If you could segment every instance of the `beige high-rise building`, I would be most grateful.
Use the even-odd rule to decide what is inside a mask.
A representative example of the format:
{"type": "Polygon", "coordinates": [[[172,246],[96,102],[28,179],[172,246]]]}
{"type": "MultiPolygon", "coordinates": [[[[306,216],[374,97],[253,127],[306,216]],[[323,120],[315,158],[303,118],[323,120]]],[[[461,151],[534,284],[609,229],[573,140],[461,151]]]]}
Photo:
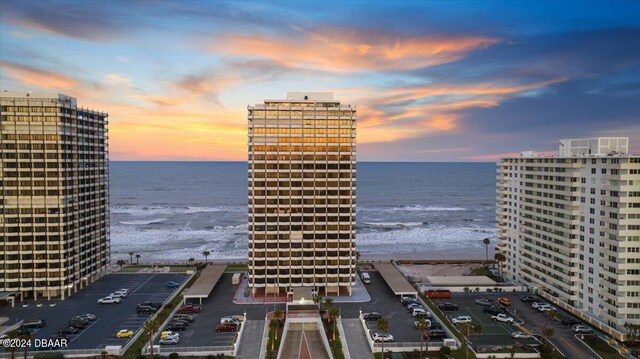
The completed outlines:
{"type": "Polygon", "coordinates": [[[580,140],[562,140],[558,157],[542,156],[532,152],[524,152],[520,158],[505,158],[499,163],[497,181],[497,219],[498,251],[506,256],[503,268],[508,278],[546,293],[561,305],[565,305],[576,314],[616,336],[625,333],[624,323],[640,323],[640,156],[627,154],[628,138],[600,138],[580,140]]]}
{"type": "Polygon", "coordinates": [[[104,274],[109,263],[109,219],[107,113],[77,107],[76,98],[60,94],[1,92],[0,97],[1,112],[0,133],[0,233],[0,291],[16,292],[19,299],[45,299],[53,297],[65,298],[104,274]]]}
{"type": "Polygon", "coordinates": [[[309,287],[318,295],[350,295],[355,281],[356,163],[356,108],[333,99],[333,93],[301,92],[289,92],[285,100],[265,100],[263,104],[248,107],[249,247],[249,285],[254,296],[290,294],[295,287],[309,287]]]}

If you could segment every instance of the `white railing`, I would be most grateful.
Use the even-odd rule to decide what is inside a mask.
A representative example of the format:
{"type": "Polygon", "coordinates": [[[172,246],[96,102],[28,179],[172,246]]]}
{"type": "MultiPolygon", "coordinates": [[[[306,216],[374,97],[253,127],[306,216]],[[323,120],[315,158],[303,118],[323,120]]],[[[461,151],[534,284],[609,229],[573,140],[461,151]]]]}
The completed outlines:
{"type": "MultiPolygon", "coordinates": [[[[229,355],[233,355],[235,347],[233,346],[216,346],[186,347],[164,346],[154,346],[154,355],[157,354],[167,356],[172,353],[177,353],[185,356],[194,354],[205,355],[215,355],[220,354],[229,355]]],[[[142,354],[146,355],[150,354],[149,347],[150,346],[146,346],[142,354]]]]}

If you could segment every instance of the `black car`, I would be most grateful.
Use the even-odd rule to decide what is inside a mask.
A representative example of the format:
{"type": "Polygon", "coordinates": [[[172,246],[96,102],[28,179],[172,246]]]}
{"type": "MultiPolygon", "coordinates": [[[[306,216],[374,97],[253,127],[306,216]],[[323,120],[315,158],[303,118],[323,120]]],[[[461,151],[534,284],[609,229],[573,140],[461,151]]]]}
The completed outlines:
{"type": "Polygon", "coordinates": [[[363,319],[369,321],[376,321],[382,318],[382,317],[379,313],[375,312],[370,312],[372,313],[364,313],[363,315],[363,319]]]}
{"type": "Polygon", "coordinates": [[[169,323],[172,324],[181,324],[185,326],[186,327],[188,327],[189,324],[190,323],[185,320],[178,320],[174,319],[169,323]]]}
{"type": "Polygon", "coordinates": [[[527,303],[531,303],[536,301],[539,299],[535,296],[523,296],[519,298],[521,301],[527,303]]]}
{"type": "Polygon", "coordinates": [[[79,329],[83,329],[87,327],[89,324],[89,322],[85,320],[77,318],[75,318],[70,321],[69,320],[68,326],[72,326],[79,329]]]}
{"type": "Polygon", "coordinates": [[[440,303],[439,302],[438,307],[441,311],[456,311],[459,309],[458,305],[450,303],[440,303]]]}
{"type": "Polygon", "coordinates": [[[44,327],[47,323],[46,324],[46,320],[42,319],[35,319],[37,320],[32,320],[24,321],[22,324],[23,327],[28,328],[40,328],[44,327]]]}
{"type": "Polygon", "coordinates": [[[26,327],[22,326],[21,326],[17,329],[16,333],[19,335],[24,335],[31,334],[32,332],[32,330],[26,327]]]}
{"type": "Polygon", "coordinates": [[[167,327],[166,329],[172,331],[182,331],[187,329],[187,326],[183,323],[170,323],[167,327]]]}
{"type": "Polygon", "coordinates": [[[433,330],[439,329],[441,330],[443,329],[442,325],[439,322],[433,321],[431,323],[430,329],[433,330]]]}
{"type": "Polygon", "coordinates": [[[137,306],[139,307],[144,306],[148,306],[153,307],[157,309],[159,309],[161,308],[163,304],[162,303],[147,301],[148,302],[141,303],[137,306]]]}
{"type": "Polygon", "coordinates": [[[566,317],[561,320],[562,325],[571,326],[581,324],[583,323],[579,320],[575,318],[571,317],[566,317]]]}
{"type": "Polygon", "coordinates": [[[491,307],[487,307],[483,309],[484,312],[490,315],[507,314],[507,313],[502,307],[492,306],[491,307]]]}
{"type": "Polygon", "coordinates": [[[431,313],[427,312],[418,312],[420,313],[416,313],[415,318],[420,319],[422,318],[427,319],[431,319],[432,317],[431,313]]]}
{"type": "Polygon", "coordinates": [[[412,303],[418,303],[418,300],[412,297],[404,297],[402,298],[401,299],[401,303],[405,306],[406,306],[412,303]]]}
{"type": "Polygon", "coordinates": [[[194,315],[186,314],[177,314],[172,318],[175,320],[183,320],[188,322],[192,322],[195,320],[195,316],[194,315]]]}
{"type": "Polygon", "coordinates": [[[58,333],[62,335],[74,334],[78,333],[78,329],[72,326],[68,326],[70,327],[67,327],[60,329],[58,333]]]}
{"type": "Polygon", "coordinates": [[[425,335],[425,340],[426,338],[433,339],[446,338],[447,336],[447,334],[445,330],[439,329],[432,329],[426,332],[425,335]]]}
{"type": "Polygon", "coordinates": [[[158,308],[152,306],[146,305],[139,305],[138,307],[137,305],[137,310],[138,314],[149,313],[153,313],[157,312],[158,308]]]}

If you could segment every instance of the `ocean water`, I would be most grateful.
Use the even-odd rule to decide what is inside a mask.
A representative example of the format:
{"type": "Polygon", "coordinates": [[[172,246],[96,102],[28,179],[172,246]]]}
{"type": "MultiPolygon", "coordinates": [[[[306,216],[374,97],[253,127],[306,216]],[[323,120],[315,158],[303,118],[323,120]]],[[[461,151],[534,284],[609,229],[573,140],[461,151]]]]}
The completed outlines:
{"type": "MultiPolygon", "coordinates": [[[[113,259],[128,258],[128,252],[140,253],[142,261],[165,260],[185,260],[192,257],[201,259],[203,250],[210,250],[212,259],[233,259],[247,257],[247,165],[243,162],[110,162],[111,244],[113,259]]],[[[448,252],[477,257],[484,256],[483,238],[495,238],[495,163],[386,163],[364,162],[357,165],[357,247],[362,254],[371,256],[395,253],[433,258],[433,253],[448,252]]]]}

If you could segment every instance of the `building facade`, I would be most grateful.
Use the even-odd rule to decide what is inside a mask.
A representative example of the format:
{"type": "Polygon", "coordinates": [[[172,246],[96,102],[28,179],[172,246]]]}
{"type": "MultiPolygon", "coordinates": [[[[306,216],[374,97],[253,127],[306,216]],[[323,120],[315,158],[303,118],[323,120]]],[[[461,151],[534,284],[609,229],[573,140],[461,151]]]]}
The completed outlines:
{"type": "Polygon", "coordinates": [[[249,239],[249,286],[254,296],[291,294],[294,287],[309,287],[318,295],[350,295],[355,281],[356,153],[356,108],[333,99],[333,93],[294,93],[288,93],[286,100],[265,100],[263,104],[248,107],[248,195],[249,217],[248,233],[249,239]]]}
{"type": "MultiPolygon", "coordinates": [[[[624,323],[640,323],[640,157],[626,154],[629,141],[614,141],[620,145],[598,147],[597,143],[609,143],[610,138],[598,139],[590,155],[546,157],[528,151],[519,158],[505,158],[498,164],[497,189],[497,250],[508,258],[503,264],[505,276],[520,283],[545,292],[587,316],[615,330],[624,332],[624,323]]],[[[571,143],[563,139],[560,153],[583,153],[571,147],[571,143]]],[[[583,146],[583,142],[574,142],[578,146],[583,146]]]]}
{"type": "Polygon", "coordinates": [[[0,231],[2,235],[0,251],[0,291],[14,292],[22,299],[30,298],[35,300],[69,296],[105,273],[109,262],[109,222],[107,114],[78,107],[75,98],[59,94],[46,94],[2,92],[0,96],[1,113],[0,132],[0,231]]]}

